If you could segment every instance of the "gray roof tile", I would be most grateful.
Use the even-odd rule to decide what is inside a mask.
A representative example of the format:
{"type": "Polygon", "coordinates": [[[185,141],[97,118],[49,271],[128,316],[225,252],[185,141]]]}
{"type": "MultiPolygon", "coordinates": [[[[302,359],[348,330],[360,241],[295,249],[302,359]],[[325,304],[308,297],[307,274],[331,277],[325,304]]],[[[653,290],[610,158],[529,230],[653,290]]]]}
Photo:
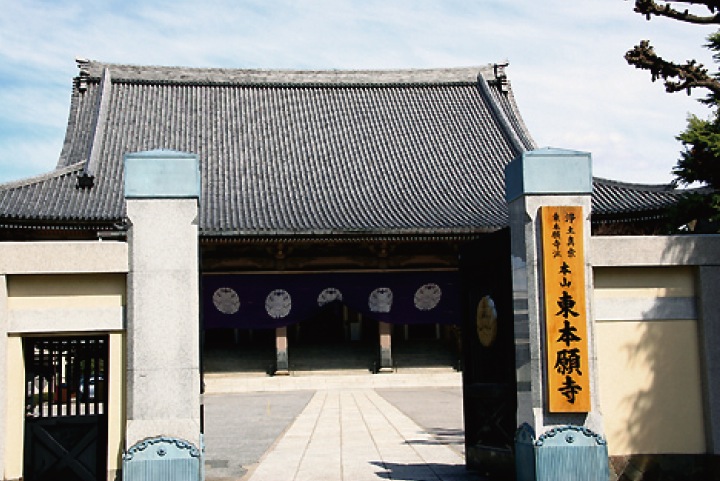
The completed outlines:
{"type": "MultiPolygon", "coordinates": [[[[124,218],[122,157],[125,153],[165,148],[199,154],[202,179],[200,226],[201,235],[328,235],[354,233],[432,234],[476,232],[508,225],[502,172],[506,164],[521,152],[535,147],[519,114],[506,79],[491,66],[460,69],[377,71],[292,71],[193,69],[113,65],[91,62],[80,66],[87,72],[75,79],[66,139],[56,170],[40,177],[0,186],[0,209],[3,221],[118,222],[124,218]],[[78,188],[78,174],[92,174],[95,184],[90,188],[78,188]],[[103,89],[100,79],[106,69],[109,76],[103,89]]],[[[674,202],[677,193],[597,180],[593,208],[600,213],[634,212],[658,209],[674,202]]]]}

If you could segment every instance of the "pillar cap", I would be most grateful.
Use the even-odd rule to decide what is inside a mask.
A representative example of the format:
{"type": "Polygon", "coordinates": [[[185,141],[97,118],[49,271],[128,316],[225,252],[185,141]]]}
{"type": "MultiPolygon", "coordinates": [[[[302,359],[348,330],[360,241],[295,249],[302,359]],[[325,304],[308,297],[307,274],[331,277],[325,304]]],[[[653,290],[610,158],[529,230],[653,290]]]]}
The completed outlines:
{"type": "Polygon", "coordinates": [[[197,154],[168,150],[153,150],[141,152],[125,154],[124,158],[125,180],[125,198],[200,198],[200,179],[199,160],[197,154]]]}
{"type": "Polygon", "coordinates": [[[554,148],[544,148],[525,152],[515,159],[505,168],[506,200],[510,202],[524,195],[589,195],[592,191],[592,179],[591,154],[586,152],[554,148]]]}

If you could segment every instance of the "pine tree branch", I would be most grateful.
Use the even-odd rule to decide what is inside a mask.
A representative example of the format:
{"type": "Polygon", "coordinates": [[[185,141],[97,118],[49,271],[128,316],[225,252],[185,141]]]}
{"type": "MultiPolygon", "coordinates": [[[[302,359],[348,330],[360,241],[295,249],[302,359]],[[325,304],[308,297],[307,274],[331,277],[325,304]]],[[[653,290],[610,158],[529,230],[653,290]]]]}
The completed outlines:
{"type": "Polygon", "coordinates": [[[634,11],[643,15],[645,15],[649,21],[653,15],[671,18],[677,20],[689,23],[698,24],[720,24],[720,13],[716,13],[720,8],[720,0],[707,0],[703,1],[691,0],[678,0],[671,3],[678,4],[703,5],[709,10],[712,15],[705,16],[692,14],[686,9],[682,11],[675,9],[669,2],[661,6],[653,0],[636,0],[634,11]]]}
{"type": "Polygon", "coordinates": [[[650,71],[653,81],[663,79],[666,91],[671,93],[685,90],[689,95],[693,88],[704,88],[710,90],[715,98],[720,98],[720,82],[715,77],[711,76],[703,65],[691,59],[682,65],[667,61],[655,54],[654,49],[647,40],[643,40],[631,50],[625,54],[626,61],[637,68],[650,71]]]}

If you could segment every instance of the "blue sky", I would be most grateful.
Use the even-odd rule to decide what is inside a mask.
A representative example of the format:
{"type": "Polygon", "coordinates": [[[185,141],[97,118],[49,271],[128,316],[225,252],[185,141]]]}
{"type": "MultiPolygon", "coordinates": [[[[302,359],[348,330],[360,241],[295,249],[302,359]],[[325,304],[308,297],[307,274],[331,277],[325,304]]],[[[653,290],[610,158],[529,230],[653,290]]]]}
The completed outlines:
{"type": "Polygon", "coordinates": [[[167,1],[111,0],[0,0],[0,143],[0,183],[52,170],[61,150],[69,106],[72,78],[76,75],[75,56],[115,63],[237,68],[330,69],[459,67],[509,61],[508,73],[521,113],[538,145],[590,151],[594,159],[594,175],[633,182],[654,183],[668,182],[680,148],[675,136],[684,129],[688,112],[707,117],[707,109],[685,94],[666,95],[660,83],[651,84],[648,74],[627,66],[622,55],[641,39],[651,39],[658,53],[669,59],[697,58],[709,67],[713,62],[701,46],[712,29],[657,18],[649,22],[632,11],[633,2],[621,0],[545,0],[537,3],[524,0],[481,1],[469,0],[178,0],[167,1]]]}

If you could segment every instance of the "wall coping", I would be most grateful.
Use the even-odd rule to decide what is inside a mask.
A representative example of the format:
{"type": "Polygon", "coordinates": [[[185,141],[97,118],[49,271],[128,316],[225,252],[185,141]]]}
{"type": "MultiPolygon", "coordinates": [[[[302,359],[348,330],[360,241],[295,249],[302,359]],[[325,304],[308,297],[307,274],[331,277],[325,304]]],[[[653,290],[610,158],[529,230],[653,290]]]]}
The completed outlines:
{"type": "Polygon", "coordinates": [[[627,267],[650,266],[677,266],[688,265],[693,266],[720,265],[720,235],[677,235],[673,236],[591,236],[591,245],[589,251],[589,264],[594,267],[627,267]]]}

